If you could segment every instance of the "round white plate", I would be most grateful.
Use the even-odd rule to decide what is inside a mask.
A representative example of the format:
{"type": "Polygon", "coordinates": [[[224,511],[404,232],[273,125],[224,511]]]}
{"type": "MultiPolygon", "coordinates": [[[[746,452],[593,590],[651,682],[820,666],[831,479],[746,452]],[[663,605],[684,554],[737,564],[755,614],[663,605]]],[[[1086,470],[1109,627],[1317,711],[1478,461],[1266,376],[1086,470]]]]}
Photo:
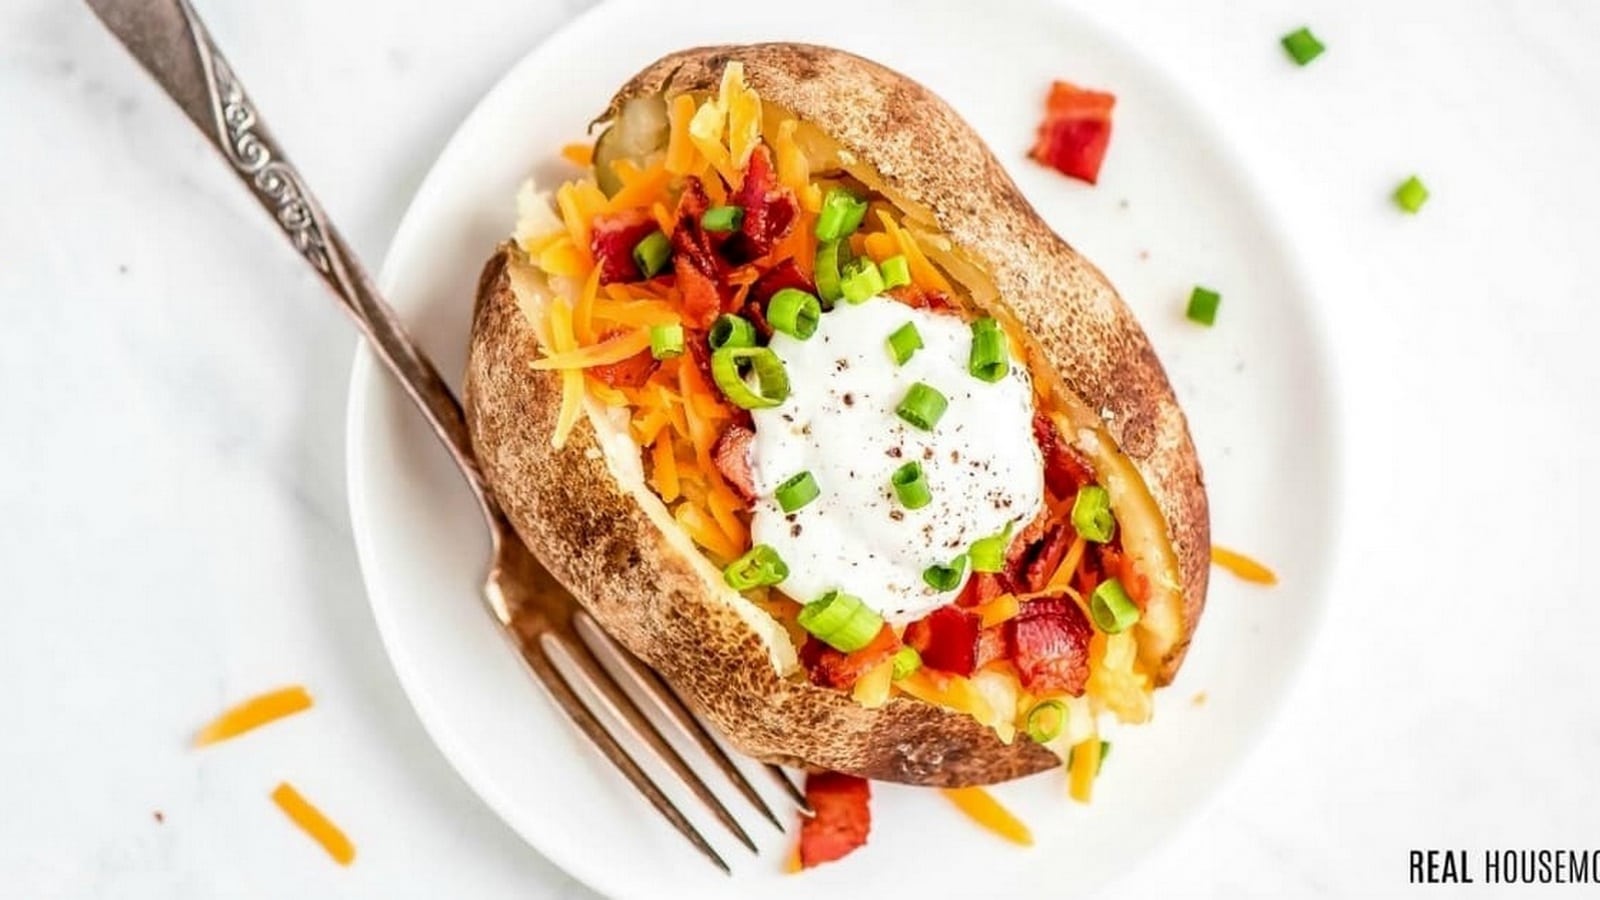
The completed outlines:
{"type": "Polygon", "coordinates": [[[398,675],[428,730],[468,783],[530,844],[597,891],[627,897],[980,896],[1046,887],[1052,897],[1079,895],[1133,866],[1210,795],[1268,721],[1318,619],[1334,509],[1333,405],[1310,297],[1242,167],[1170,77],[1088,22],[1042,2],[988,0],[985,4],[824,0],[782,6],[733,0],[608,3],[588,13],[526,56],[467,118],[422,184],[396,235],[379,279],[387,296],[446,373],[462,372],[476,276],[485,257],[512,225],[514,189],[530,174],[547,185],[572,173],[557,157],[629,75],[662,53],[688,46],[728,41],[799,40],[836,45],[877,59],[933,87],[976,126],[1048,221],[1108,274],[1148,329],[1188,412],[1211,492],[1215,540],[1268,560],[1283,578],[1277,589],[1251,588],[1218,571],[1193,651],[1178,683],[1160,694],[1153,724],[1120,731],[1091,806],[1069,803],[1059,772],[999,787],[997,795],[1032,827],[1038,844],[1019,850],[974,827],[935,792],[875,784],[871,844],[845,860],[799,876],[781,875],[779,862],[792,840],[755,821],[764,855],[752,859],[710,824],[705,828],[736,867],[732,880],[705,865],[559,716],[502,641],[475,595],[487,551],[480,523],[456,473],[401,393],[364,348],[357,352],[349,411],[349,480],[356,539],[377,622],[398,675]],[[1024,159],[1052,77],[1116,92],[1115,133],[1099,186],[1090,189],[1024,159]],[[1196,282],[1222,291],[1217,327],[1208,330],[1184,321],[1184,303],[1196,282]]]}

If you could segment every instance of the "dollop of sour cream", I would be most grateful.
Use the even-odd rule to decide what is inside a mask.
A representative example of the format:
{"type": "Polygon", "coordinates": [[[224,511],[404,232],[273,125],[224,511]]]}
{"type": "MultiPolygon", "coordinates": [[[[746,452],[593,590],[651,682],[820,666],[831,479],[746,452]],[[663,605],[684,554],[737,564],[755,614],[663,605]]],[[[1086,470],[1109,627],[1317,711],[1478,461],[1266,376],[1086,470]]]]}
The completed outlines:
{"type": "Polygon", "coordinates": [[[969,574],[952,591],[936,591],[922,577],[928,566],[947,565],[975,541],[1030,522],[1042,506],[1043,464],[1032,434],[1032,391],[1027,370],[1013,358],[1009,374],[994,384],[981,381],[967,372],[972,336],[970,325],[954,315],[914,309],[883,296],[857,304],[842,303],[823,315],[814,334],[804,341],[779,332],[769,345],[786,366],[792,391],[780,406],[753,412],[756,434],[751,451],[753,482],[758,498],[753,507],[752,540],[774,547],[790,569],[779,589],[802,604],[835,589],[853,595],[896,625],[911,621],[953,601],[969,574]],[[918,381],[935,388],[947,398],[949,407],[930,432],[901,420],[895,408],[918,381]],[[892,474],[910,460],[919,462],[933,501],[918,510],[906,509],[891,484],[892,474]],[[791,476],[809,471],[820,489],[819,497],[792,513],[783,513],[773,491],[791,476]],[[888,346],[889,335],[909,322],[917,328],[924,346],[903,365],[896,365],[888,346]]]}

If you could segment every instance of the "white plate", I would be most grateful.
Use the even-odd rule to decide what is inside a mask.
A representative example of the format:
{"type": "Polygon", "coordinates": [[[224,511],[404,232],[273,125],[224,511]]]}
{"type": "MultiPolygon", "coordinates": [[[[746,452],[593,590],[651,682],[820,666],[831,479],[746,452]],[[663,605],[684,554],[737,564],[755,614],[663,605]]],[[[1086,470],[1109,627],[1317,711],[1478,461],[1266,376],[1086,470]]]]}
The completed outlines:
{"type": "Polygon", "coordinates": [[[1264,728],[1317,622],[1333,516],[1333,406],[1310,298],[1256,192],[1218,134],[1167,76],[1079,17],[1039,2],[931,3],[819,0],[780,6],[738,0],[609,3],[585,15],[524,58],[467,118],[424,182],[395,236],[380,279],[387,296],[447,373],[462,372],[474,285],[481,261],[511,226],[513,191],[530,173],[547,183],[571,173],[557,158],[628,75],[664,52],[702,43],[787,39],[833,44],[873,57],[933,87],[978,128],[1049,222],[1110,275],[1146,326],[1188,411],[1211,491],[1215,539],[1270,561],[1283,585],[1262,591],[1217,572],[1195,648],[1177,684],[1161,693],[1152,725],[1121,731],[1091,807],[1069,803],[1058,772],[998,788],[999,797],[1033,827],[1038,846],[1022,851],[975,829],[934,792],[875,785],[872,842],[857,855],[798,877],[780,875],[779,861],[790,840],[763,826],[764,855],[753,860],[716,834],[738,873],[728,880],[703,863],[559,717],[505,646],[475,597],[486,549],[476,514],[450,465],[401,394],[364,348],[357,353],[349,412],[349,480],[356,537],[375,615],[395,669],[427,729],[468,783],[529,843],[594,889],[614,896],[797,897],[844,891],[844,896],[986,896],[1047,887],[1054,898],[1085,893],[1137,861],[1199,807],[1264,728]],[[1091,189],[1039,168],[1024,159],[1050,79],[1060,77],[1116,92],[1115,134],[1099,187],[1091,189]],[[1217,327],[1205,330],[1183,320],[1184,301],[1195,282],[1218,288],[1224,296],[1217,327]]]}

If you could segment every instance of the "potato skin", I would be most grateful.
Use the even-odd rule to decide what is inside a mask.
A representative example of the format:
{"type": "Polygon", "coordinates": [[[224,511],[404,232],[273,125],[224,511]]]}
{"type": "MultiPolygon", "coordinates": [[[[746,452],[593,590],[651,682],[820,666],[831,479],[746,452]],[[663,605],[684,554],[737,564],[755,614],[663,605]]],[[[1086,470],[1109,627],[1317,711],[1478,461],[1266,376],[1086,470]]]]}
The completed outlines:
{"type": "MultiPolygon", "coordinates": [[[[590,423],[582,421],[561,451],[550,446],[560,400],[559,375],[529,369],[538,342],[510,287],[508,267],[519,265],[518,251],[507,245],[488,262],[479,287],[465,388],[469,429],[483,470],[512,523],[543,563],[616,638],[656,669],[741,750],[765,760],[798,763],[884,780],[942,786],[994,783],[1058,766],[1055,755],[1022,737],[1007,746],[969,717],[898,697],[879,709],[863,709],[845,694],[776,676],[761,637],[716,597],[722,588],[691,567],[609,473],[590,423]]],[[[932,210],[944,232],[988,270],[1008,308],[1067,386],[1093,410],[1143,477],[1169,528],[1185,599],[1183,636],[1161,660],[1156,681],[1166,683],[1178,669],[1203,604],[1209,565],[1208,513],[1200,470],[1182,413],[1147,339],[1105,277],[1044,225],[976,133],[937,96],[896,72],[842,51],[796,43],[697,48],[666,56],[641,71],[612,99],[611,113],[632,96],[716,89],[726,61],[741,60],[748,83],[763,97],[814,123],[877,171],[897,193],[932,210]]]]}

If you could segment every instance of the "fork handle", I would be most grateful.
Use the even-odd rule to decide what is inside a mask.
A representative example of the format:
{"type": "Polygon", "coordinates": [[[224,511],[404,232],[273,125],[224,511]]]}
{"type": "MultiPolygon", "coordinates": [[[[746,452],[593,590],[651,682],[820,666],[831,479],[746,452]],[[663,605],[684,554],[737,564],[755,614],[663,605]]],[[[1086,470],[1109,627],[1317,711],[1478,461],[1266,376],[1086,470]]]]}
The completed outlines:
{"type": "Polygon", "coordinates": [[[86,0],[93,11],[171,97],[230,164],[230,168],[269,213],[306,262],[316,270],[360,328],[383,363],[395,375],[459,467],[492,525],[498,518],[498,510],[486,488],[469,441],[461,405],[434,366],[380,296],[363,267],[329,220],[299,173],[271,135],[243,87],[187,0],[86,0]]]}

